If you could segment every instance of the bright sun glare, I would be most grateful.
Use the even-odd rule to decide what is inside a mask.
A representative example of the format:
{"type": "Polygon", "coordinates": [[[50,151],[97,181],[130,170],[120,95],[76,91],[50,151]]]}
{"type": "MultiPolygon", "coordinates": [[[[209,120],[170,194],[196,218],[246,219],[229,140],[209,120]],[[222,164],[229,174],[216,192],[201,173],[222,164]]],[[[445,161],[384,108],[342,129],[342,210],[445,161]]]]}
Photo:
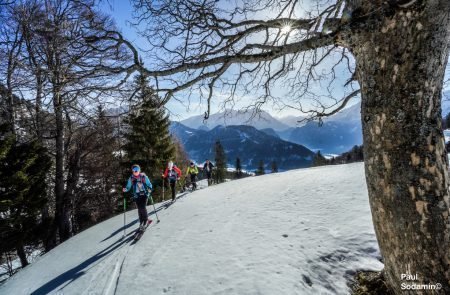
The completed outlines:
{"type": "Polygon", "coordinates": [[[289,33],[291,30],[292,29],[290,25],[286,25],[282,27],[281,30],[282,33],[285,34],[289,33]]]}

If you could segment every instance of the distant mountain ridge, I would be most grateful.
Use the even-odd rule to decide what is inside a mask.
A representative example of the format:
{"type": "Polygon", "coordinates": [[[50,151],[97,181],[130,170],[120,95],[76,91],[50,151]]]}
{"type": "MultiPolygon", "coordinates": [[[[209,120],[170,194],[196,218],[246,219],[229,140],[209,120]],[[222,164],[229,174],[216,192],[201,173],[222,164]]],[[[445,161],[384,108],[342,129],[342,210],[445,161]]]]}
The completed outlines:
{"type": "Polygon", "coordinates": [[[303,116],[298,116],[288,115],[290,116],[286,116],[278,118],[277,119],[277,120],[290,127],[294,127],[292,128],[304,126],[307,123],[305,122],[299,122],[306,118],[303,116]]]}
{"type": "Polygon", "coordinates": [[[173,121],[169,130],[179,138],[189,156],[194,160],[198,162],[204,162],[205,158],[214,159],[214,144],[219,139],[227,155],[227,163],[233,167],[238,156],[244,169],[251,170],[257,169],[260,159],[264,161],[266,170],[270,170],[271,161],[276,161],[280,170],[285,170],[297,168],[308,167],[311,165],[314,152],[301,145],[285,141],[274,136],[265,133],[251,126],[242,125],[234,126],[218,126],[209,131],[200,130],[188,127],[173,121]]]}
{"type": "MultiPolygon", "coordinates": [[[[360,110],[362,104],[358,102],[329,117],[323,118],[323,125],[320,127],[317,121],[297,123],[305,117],[299,116],[288,116],[280,118],[276,118],[265,112],[260,116],[265,119],[250,120],[250,115],[245,116],[241,115],[232,119],[233,112],[229,112],[228,116],[224,116],[223,112],[212,115],[207,121],[207,125],[203,125],[203,116],[198,116],[192,117],[182,121],[182,123],[186,122],[188,126],[194,129],[201,128],[205,130],[212,129],[219,125],[249,125],[270,135],[274,136],[273,131],[283,140],[302,145],[313,151],[321,150],[325,154],[340,154],[346,152],[356,145],[362,145],[362,131],[360,110]],[[225,122],[229,124],[223,124],[225,122]]],[[[450,111],[450,90],[443,91],[442,108],[442,116],[445,117],[450,111]]]]}
{"type": "Polygon", "coordinates": [[[349,150],[354,146],[362,144],[362,131],[360,117],[360,102],[339,112],[332,116],[324,118],[322,126],[319,126],[318,122],[308,122],[303,126],[294,128],[279,135],[286,140],[296,143],[304,145],[310,149],[315,150],[320,150],[324,153],[335,154],[340,154],[349,150]]]}
{"type": "Polygon", "coordinates": [[[357,122],[329,121],[331,122],[324,122],[322,127],[315,122],[310,122],[302,127],[293,129],[290,134],[288,140],[295,143],[302,144],[313,150],[320,150],[324,153],[335,154],[340,154],[349,150],[354,146],[362,144],[362,133],[361,124],[357,122]]]}
{"type": "Polygon", "coordinates": [[[180,122],[194,130],[200,129],[205,130],[212,129],[221,125],[225,125],[220,123],[227,122],[232,126],[231,122],[239,123],[235,125],[242,125],[251,126],[269,135],[280,138],[286,141],[302,145],[314,151],[320,150],[324,153],[339,154],[347,151],[355,145],[362,145],[362,132],[360,118],[360,102],[344,109],[330,117],[324,118],[322,127],[316,121],[299,123],[299,121],[305,118],[301,116],[289,116],[282,118],[276,119],[266,112],[262,112],[260,117],[250,118],[250,114],[240,114],[237,112],[230,112],[226,117],[224,112],[212,115],[207,121],[207,125],[203,124],[203,116],[195,116],[180,122]]]}
{"type": "Polygon", "coordinates": [[[205,122],[203,115],[194,116],[179,122],[190,128],[198,129],[206,127],[212,129],[218,126],[249,125],[259,129],[271,128],[277,131],[280,130],[284,130],[290,127],[290,126],[283,123],[278,120],[265,111],[261,111],[257,113],[253,110],[245,111],[247,112],[232,110],[225,110],[225,111],[210,115],[210,117],[205,122]]]}

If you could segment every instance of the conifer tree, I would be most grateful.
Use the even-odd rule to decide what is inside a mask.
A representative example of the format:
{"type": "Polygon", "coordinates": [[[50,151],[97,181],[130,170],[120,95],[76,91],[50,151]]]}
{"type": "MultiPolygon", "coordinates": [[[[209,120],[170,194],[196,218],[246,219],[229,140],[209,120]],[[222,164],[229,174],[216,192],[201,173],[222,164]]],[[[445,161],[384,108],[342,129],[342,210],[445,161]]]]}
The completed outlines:
{"type": "Polygon", "coordinates": [[[312,165],[315,166],[319,166],[326,165],[327,163],[327,161],[325,157],[324,158],[320,151],[320,149],[316,154],[313,159],[313,161],[312,165]]]}
{"type": "Polygon", "coordinates": [[[263,175],[265,174],[264,161],[262,160],[260,160],[259,163],[256,173],[256,175],[263,175]]]}
{"type": "Polygon", "coordinates": [[[38,141],[24,142],[19,142],[13,134],[7,134],[9,127],[5,124],[0,127],[0,229],[0,249],[1,253],[16,250],[21,262],[23,268],[28,264],[25,249],[25,245],[33,244],[43,237],[44,233],[39,216],[43,207],[47,204],[46,187],[46,177],[51,165],[51,161],[45,148],[39,145],[38,141]]]}
{"type": "Polygon", "coordinates": [[[236,177],[239,178],[242,176],[242,169],[241,162],[239,157],[237,157],[236,160],[236,177]]]}
{"type": "Polygon", "coordinates": [[[127,142],[124,147],[126,152],[129,166],[133,163],[139,164],[144,172],[151,178],[149,179],[160,178],[161,167],[174,156],[175,149],[174,144],[169,132],[170,120],[163,107],[160,106],[158,97],[154,91],[149,85],[146,75],[138,75],[135,80],[136,94],[136,103],[132,108],[129,116],[125,121],[131,128],[130,132],[126,135],[127,142]]]}
{"type": "Polygon", "coordinates": [[[225,152],[222,145],[221,145],[220,141],[216,141],[215,148],[215,153],[216,171],[215,180],[216,178],[216,183],[221,183],[225,181],[226,169],[226,157],[225,152]]]}
{"type": "Polygon", "coordinates": [[[272,161],[272,166],[271,164],[272,171],[270,172],[274,173],[277,173],[278,171],[278,167],[276,161],[272,161]]]}

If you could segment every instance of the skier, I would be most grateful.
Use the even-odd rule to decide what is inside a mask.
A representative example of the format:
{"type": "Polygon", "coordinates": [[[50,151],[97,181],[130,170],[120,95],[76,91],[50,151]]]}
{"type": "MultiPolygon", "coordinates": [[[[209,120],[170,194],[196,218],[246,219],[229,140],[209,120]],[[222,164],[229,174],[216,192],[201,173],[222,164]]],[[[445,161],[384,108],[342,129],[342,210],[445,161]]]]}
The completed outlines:
{"type": "Polygon", "coordinates": [[[135,163],[132,167],[132,174],[128,180],[126,187],[123,188],[123,192],[127,192],[131,189],[134,203],[135,202],[138,209],[139,222],[140,222],[139,230],[142,231],[153,221],[148,218],[148,213],[146,207],[148,199],[152,190],[152,185],[149,179],[145,174],[140,171],[140,166],[135,163]]]}
{"type": "Polygon", "coordinates": [[[196,179],[198,173],[198,169],[194,164],[193,162],[190,162],[190,164],[188,168],[187,169],[185,177],[186,179],[189,175],[190,177],[190,182],[192,185],[192,190],[194,190],[197,188],[196,179]]]}
{"type": "Polygon", "coordinates": [[[212,183],[212,170],[214,166],[209,160],[210,159],[206,159],[206,161],[203,167],[203,172],[207,172],[206,173],[207,178],[208,186],[212,183]]]}
{"type": "Polygon", "coordinates": [[[174,162],[170,161],[169,161],[166,169],[165,170],[164,174],[162,175],[163,179],[167,178],[169,182],[171,189],[172,197],[172,201],[175,201],[176,193],[176,182],[180,179],[181,175],[181,170],[172,163],[174,162]]]}

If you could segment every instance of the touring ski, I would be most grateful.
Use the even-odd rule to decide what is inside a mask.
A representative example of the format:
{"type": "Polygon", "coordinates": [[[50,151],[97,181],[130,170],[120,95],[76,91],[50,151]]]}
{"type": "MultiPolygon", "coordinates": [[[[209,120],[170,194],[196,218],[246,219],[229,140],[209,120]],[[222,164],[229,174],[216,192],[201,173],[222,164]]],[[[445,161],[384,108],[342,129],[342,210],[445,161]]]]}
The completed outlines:
{"type": "Polygon", "coordinates": [[[147,224],[143,227],[138,228],[134,237],[134,241],[138,241],[142,236],[146,230],[148,226],[152,223],[152,220],[150,219],[145,223],[147,224]]]}

